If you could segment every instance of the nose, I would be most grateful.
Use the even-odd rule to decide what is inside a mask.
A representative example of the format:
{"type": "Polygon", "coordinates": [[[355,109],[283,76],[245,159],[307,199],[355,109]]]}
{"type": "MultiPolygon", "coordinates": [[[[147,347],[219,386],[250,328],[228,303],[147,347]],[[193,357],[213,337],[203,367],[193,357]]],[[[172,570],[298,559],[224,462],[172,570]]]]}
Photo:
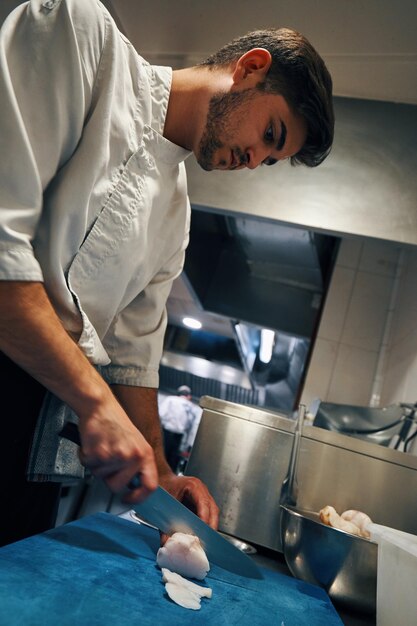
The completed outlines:
{"type": "Polygon", "coordinates": [[[246,150],[246,157],[247,155],[246,166],[250,169],[254,169],[260,165],[264,160],[271,156],[270,152],[271,151],[264,147],[251,147],[246,150]]]}

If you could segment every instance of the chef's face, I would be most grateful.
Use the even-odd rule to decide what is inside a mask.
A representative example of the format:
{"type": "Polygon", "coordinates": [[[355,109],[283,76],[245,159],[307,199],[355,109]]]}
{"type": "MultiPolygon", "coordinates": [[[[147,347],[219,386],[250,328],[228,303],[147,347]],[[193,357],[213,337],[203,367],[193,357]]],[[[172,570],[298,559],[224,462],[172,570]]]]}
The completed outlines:
{"type": "Polygon", "coordinates": [[[274,94],[266,94],[254,88],[219,94],[211,98],[205,126],[196,153],[197,161],[204,170],[220,169],[225,170],[241,169],[245,167],[252,169],[261,164],[271,165],[294,155],[303,147],[306,137],[306,126],[303,118],[293,113],[283,96],[274,94]]]}

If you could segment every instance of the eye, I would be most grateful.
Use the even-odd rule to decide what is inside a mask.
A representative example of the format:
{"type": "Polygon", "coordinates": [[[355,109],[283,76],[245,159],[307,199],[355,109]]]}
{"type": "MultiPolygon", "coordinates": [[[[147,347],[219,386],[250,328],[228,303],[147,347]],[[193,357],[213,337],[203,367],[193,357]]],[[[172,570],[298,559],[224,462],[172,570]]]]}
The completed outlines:
{"type": "Polygon", "coordinates": [[[274,134],[274,128],[272,124],[270,124],[264,134],[264,140],[269,144],[274,143],[275,139],[274,134]]]}
{"type": "Polygon", "coordinates": [[[262,162],[262,165],[272,166],[278,162],[278,160],[271,157],[270,157],[266,159],[262,162]]]}

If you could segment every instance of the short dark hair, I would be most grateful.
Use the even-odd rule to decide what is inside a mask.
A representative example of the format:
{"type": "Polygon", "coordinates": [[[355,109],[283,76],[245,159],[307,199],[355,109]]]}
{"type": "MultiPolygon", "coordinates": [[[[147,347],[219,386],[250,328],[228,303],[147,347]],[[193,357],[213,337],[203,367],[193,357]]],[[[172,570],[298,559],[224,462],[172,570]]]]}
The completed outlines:
{"type": "Polygon", "coordinates": [[[253,48],[265,48],[272,54],[271,66],[264,80],[257,88],[266,93],[273,93],[282,95],[294,113],[302,115],[307,125],[307,135],[305,143],[299,152],[290,158],[291,165],[302,164],[312,167],[319,165],[328,155],[331,149],[334,133],[334,114],[332,98],[332,79],[322,59],[307,39],[297,31],[288,28],[256,30],[233,40],[199,65],[215,67],[227,65],[237,60],[246,52],[253,48]]]}

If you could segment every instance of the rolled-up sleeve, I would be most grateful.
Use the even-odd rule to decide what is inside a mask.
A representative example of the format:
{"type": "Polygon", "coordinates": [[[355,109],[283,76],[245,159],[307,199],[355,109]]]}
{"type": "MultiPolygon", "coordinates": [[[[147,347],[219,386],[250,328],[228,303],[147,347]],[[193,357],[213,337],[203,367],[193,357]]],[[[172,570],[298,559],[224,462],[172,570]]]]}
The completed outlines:
{"type": "Polygon", "coordinates": [[[0,279],[42,281],[44,276],[32,248],[43,206],[43,193],[57,172],[71,156],[79,141],[92,96],[94,75],[100,60],[100,52],[105,34],[105,24],[97,3],[72,0],[44,3],[38,0],[20,6],[6,19],[0,32],[0,129],[1,144],[0,165],[0,279]],[[73,17],[83,8],[84,30],[76,29],[73,17]],[[80,54],[80,45],[83,45],[83,61],[80,54]]]}

